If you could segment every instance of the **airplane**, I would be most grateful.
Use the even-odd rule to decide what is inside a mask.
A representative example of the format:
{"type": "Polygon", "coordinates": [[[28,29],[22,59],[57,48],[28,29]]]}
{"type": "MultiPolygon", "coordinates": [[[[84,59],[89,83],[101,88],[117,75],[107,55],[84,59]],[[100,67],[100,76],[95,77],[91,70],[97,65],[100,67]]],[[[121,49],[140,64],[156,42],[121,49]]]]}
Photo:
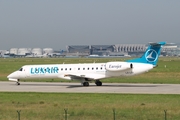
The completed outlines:
{"type": "Polygon", "coordinates": [[[129,60],[122,62],[123,61],[118,61],[103,63],[99,63],[69,64],[61,64],[31,65],[25,65],[23,66],[18,70],[14,72],[7,76],[10,82],[11,81],[15,81],[17,85],[20,85],[19,81],[22,79],[24,80],[27,79],[52,78],[50,79],[56,78],[60,78],[70,80],[78,80],[81,82],[82,86],[89,86],[89,81],[95,81],[96,86],[102,86],[102,82],[100,80],[105,78],[116,77],[127,76],[131,76],[147,72],[155,67],[156,67],[161,50],[162,46],[166,44],[166,42],[161,42],[157,43],[151,42],[142,57],[129,60]]]}

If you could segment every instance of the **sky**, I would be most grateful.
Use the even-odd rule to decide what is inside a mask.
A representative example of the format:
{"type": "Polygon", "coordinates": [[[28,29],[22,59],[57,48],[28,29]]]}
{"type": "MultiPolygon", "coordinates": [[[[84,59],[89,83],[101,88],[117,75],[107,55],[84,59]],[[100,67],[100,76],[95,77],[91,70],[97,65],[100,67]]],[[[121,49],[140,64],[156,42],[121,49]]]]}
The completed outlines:
{"type": "Polygon", "coordinates": [[[126,44],[146,44],[149,42],[154,42],[165,41],[171,43],[180,43],[180,0],[0,0],[0,49],[21,48],[37,48],[35,47],[45,48],[49,47],[56,50],[65,49],[67,45],[103,45],[126,44]]]}

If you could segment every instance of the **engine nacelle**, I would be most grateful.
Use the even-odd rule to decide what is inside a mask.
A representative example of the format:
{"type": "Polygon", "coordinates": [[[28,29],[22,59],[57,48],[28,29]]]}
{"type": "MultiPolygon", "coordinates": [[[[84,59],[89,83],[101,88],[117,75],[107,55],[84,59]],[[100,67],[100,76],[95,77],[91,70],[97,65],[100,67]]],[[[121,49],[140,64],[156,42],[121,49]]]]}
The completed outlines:
{"type": "Polygon", "coordinates": [[[111,71],[121,71],[133,68],[133,65],[129,63],[125,62],[110,62],[106,63],[106,68],[105,66],[106,70],[111,71]]]}

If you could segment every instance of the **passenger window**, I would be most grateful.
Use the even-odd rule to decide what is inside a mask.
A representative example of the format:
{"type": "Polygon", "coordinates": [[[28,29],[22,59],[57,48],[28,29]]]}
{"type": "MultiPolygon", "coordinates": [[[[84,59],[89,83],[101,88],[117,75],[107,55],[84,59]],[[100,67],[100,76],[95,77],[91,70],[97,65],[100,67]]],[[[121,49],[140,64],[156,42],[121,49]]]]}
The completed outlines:
{"type": "Polygon", "coordinates": [[[96,67],[96,70],[98,70],[98,67],[96,67]]]}
{"type": "Polygon", "coordinates": [[[89,70],[89,69],[90,68],[86,69],[89,70]]]}
{"type": "Polygon", "coordinates": [[[61,68],[61,71],[63,71],[63,68],[61,68]]]}
{"type": "Polygon", "coordinates": [[[77,69],[80,70],[80,68],[77,69]]]}

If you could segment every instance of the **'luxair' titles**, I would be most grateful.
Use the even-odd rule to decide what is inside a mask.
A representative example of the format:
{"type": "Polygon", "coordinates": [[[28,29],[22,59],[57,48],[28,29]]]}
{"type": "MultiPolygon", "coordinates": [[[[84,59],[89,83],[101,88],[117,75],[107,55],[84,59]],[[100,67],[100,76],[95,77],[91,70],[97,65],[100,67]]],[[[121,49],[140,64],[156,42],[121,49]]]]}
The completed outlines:
{"type": "Polygon", "coordinates": [[[50,74],[54,73],[58,73],[59,70],[58,67],[34,67],[30,69],[30,73],[33,74],[45,74],[49,73],[50,74]]]}

